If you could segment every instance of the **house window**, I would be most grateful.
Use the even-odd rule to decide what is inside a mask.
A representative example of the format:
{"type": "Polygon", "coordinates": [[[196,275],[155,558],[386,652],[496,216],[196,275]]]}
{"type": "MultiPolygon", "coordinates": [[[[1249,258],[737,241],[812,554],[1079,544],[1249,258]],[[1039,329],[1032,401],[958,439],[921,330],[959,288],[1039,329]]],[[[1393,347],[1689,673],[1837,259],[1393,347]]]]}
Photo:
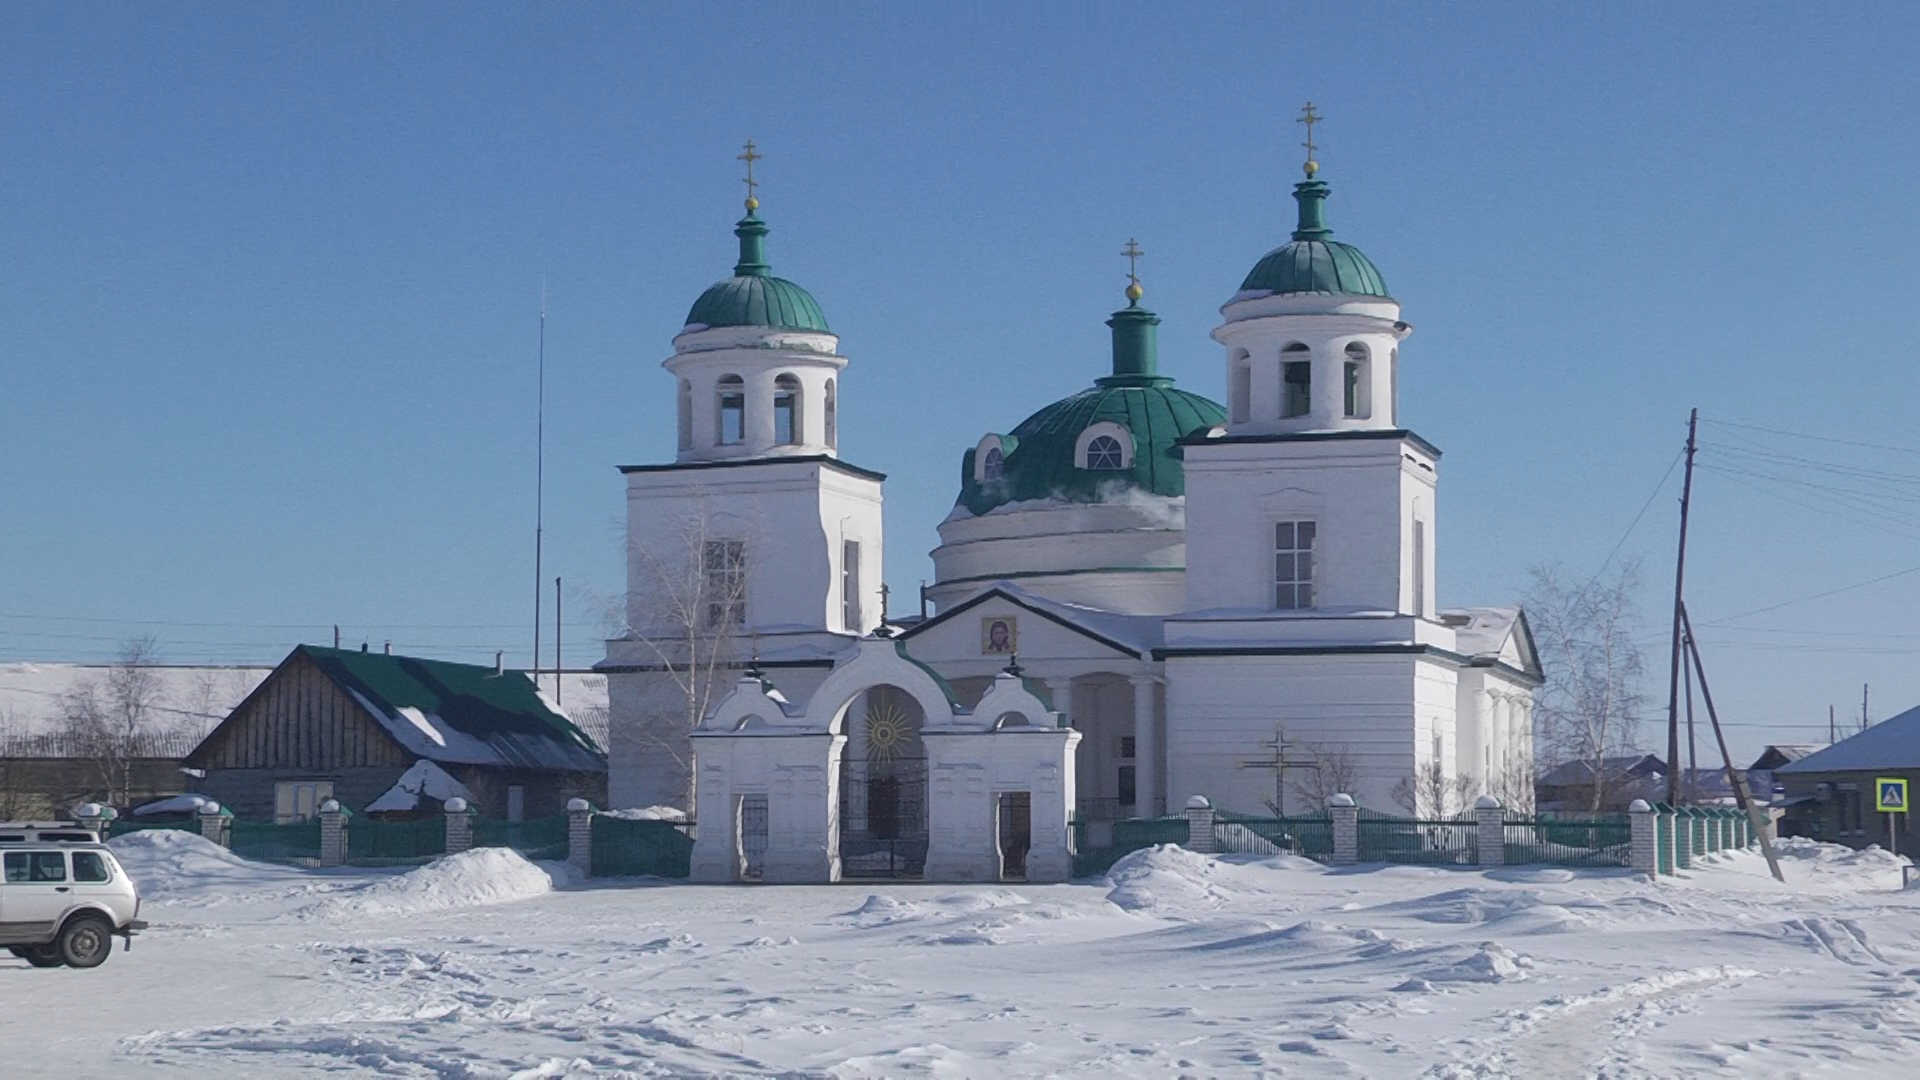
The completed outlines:
{"type": "Polygon", "coordinates": [[[740,444],[744,439],[745,390],[743,378],[733,375],[721,377],[717,385],[718,425],[717,443],[721,445],[740,444]]]}
{"type": "Polygon", "coordinates": [[[311,820],[316,816],[318,806],[333,797],[333,781],[280,781],[275,783],[275,824],[294,824],[311,820]]]}
{"type": "Polygon", "coordinates": [[[1124,468],[1124,455],[1119,441],[1111,436],[1101,434],[1088,442],[1084,467],[1089,470],[1120,470],[1124,468]]]}
{"type": "Polygon", "coordinates": [[[1371,416],[1370,399],[1369,355],[1365,344],[1354,342],[1345,346],[1346,359],[1343,366],[1344,378],[1343,397],[1344,413],[1346,417],[1363,419],[1371,416]]]}
{"type": "Polygon", "coordinates": [[[775,443],[783,445],[799,444],[802,440],[802,418],[800,408],[801,390],[799,380],[790,374],[776,377],[774,400],[775,443]]]}
{"type": "Polygon", "coordinates": [[[841,577],[841,585],[843,608],[843,626],[847,631],[858,632],[864,630],[860,581],[861,544],[856,541],[844,541],[843,546],[841,577]]]}
{"type": "Polygon", "coordinates": [[[692,427],[693,412],[691,383],[686,380],[679,380],[677,414],[678,426],[678,447],[682,450],[690,450],[693,444],[692,427]]]}
{"type": "Polygon", "coordinates": [[[837,401],[836,380],[830,379],[826,382],[823,403],[824,439],[828,448],[837,448],[837,401]]]}
{"type": "Polygon", "coordinates": [[[508,822],[519,822],[525,819],[525,787],[521,785],[508,785],[507,790],[506,813],[508,822]]]}
{"type": "Polygon", "coordinates": [[[1129,764],[1118,766],[1117,775],[1117,802],[1123,806],[1134,806],[1137,801],[1137,775],[1136,766],[1129,764]]]}
{"type": "Polygon", "coordinates": [[[1305,417],[1311,410],[1311,361],[1288,361],[1283,364],[1283,389],[1282,418],[1305,417]]]}
{"type": "Polygon", "coordinates": [[[1279,522],[1275,528],[1275,607],[1284,610],[1310,609],[1314,606],[1313,576],[1316,523],[1312,521],[1279,522]]]}
{"type": "Polygon", "coordinates": [[[986,481],[1001,480],[1005,474],[1005,457],[1003,452],[998,446],[988,448],[984,456],[981,467],[981,480],[986,481]]]}
{"type": "Polygon", "coordinates": [[[747,571],[744,541],[736,540],[705,541],[702,548],[702,575],[706,625],[710,628],[744,625],[746,606],[745,592],[747,571]]]}
{"type": "Polygon", "coordinates": [[[1123,759],[1132,759],[1136,757],[1136,738],[1132,736],[1122,736],[1119,740],[1119,757],[1123,759]]]}

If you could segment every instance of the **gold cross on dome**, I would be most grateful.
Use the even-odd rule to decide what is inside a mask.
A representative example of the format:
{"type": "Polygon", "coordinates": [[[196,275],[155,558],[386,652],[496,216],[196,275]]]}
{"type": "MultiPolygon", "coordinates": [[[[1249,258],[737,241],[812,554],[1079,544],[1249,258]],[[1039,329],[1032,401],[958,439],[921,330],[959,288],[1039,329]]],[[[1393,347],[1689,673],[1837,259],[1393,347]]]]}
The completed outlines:
{"type": "Polygon", "coordinates": [[[1305,167],[1306,175],[1310,178],[1317,172],[1318,164],[1314,157],[1314,153],[1317,147],[1313,140],[1313,125],[1325,118],[1316,113],[1314,102],[1308,101],[1303,107],[1301,117],[1296,121],[1306,126],[1306,139],[1303,145],[1307,152],[1305,167]]]}
{"type": "Polygon", "coordinates": [[[755,161],[763,159],[764,155],[755,153],[756,145],[750,138],[744,145],[744,152],[735,159],[745,162],[746,170],[745,184],[748,190],[748,197],[749,209],[757,208],[757,199],[754,194],[757,184],[753,176],[753,165],[755,161]]]}
{"type": "Polygon", "coordinates": [[[1137,259],[1144,256],[1145,252],[1137,244],[1136,239],[1130,238],[1121,254],[1129,260],[1129,269],[1128,273],[1130,284],[1138,285],[1137,271],[1137,259]]]}

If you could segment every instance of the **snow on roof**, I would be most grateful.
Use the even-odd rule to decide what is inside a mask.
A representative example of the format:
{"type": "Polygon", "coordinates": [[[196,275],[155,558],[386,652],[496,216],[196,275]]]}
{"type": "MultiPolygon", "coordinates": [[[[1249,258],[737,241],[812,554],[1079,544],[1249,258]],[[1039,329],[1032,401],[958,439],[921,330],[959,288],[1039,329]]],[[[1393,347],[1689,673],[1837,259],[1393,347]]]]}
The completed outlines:
{"type": "Polygon", "coordinates": [[[196,794],[183,794],[147,803],[136,808],[131,812],[136,816],[143,816],[161,814],[194,813],[211,801],[207,797],[196,794]]]}
{"type": "Polygon", "coordinates": [[[1514,627],[1520,616],[1520,609],[1516,607],[1477,607],[1441,610],[1439,615],[1454,628],[1457,650],[1463,654],[1476,657],[1497,657],[1514,631],[1514,627]]]}
{"type": "Polygon", "coordinates": [[[475,797],[466,787],[432,762],[424,759],[418,761],[404,773],[390,789],[363,809],[367,812],[403,812],[415,810],[423,797],[442,803],[457,796],[474,803],[475,797]]]}
{"type": "MultiPolygon", "coordinates": [[[[209,729],[222,720],[274,670],[271,665],[153,665],[145,668],[155,676],[160,688],[154,709],[157,726],[209,729]]],[[[103,683],[112,665],[65,663],[4,663],[0,665],[0,742],[10,735],[18,737],[46,734],[58,728],[63,698],[86,682],[103,683]]]]}
{"type": "Polygon", "coordinates": [[[1920,768],[1920,706],[1896,715],[1832,745],[1816,751],[1773,770],[1776,775],[1835,771],[1854,771],[1920,768]]]}

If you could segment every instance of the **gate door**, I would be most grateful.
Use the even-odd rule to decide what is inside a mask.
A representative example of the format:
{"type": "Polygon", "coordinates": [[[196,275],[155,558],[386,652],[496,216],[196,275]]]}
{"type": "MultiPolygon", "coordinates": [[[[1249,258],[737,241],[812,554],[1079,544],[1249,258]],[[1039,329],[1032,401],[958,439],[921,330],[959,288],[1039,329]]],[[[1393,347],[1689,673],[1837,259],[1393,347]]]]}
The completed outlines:
{"type": "Polygon", "coordinates": [[[1031,792],[1014,792],[1003,792],[998,795],[998,841],[1001,858],[1001,876],[1003,880],[1025,880],[1027,875],[1026,862],[1031,846],[1031,792]]]}
{"type": "Polygon", "coordinates": [[[769,827],[768,795],[763,793],[741,795],[739,803],[738,841],[741,879],[747,881],[763,881],[765,856],[768,845],[769,827]]]}

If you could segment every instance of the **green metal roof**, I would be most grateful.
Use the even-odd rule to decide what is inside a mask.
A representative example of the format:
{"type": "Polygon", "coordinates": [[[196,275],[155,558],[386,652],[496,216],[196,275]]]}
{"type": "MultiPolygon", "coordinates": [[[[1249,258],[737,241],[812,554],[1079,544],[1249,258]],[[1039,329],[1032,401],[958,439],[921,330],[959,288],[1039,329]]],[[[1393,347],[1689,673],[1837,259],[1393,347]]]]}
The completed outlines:
{"type": "Polygon", "coordinates": [[[297,648],[343,688],[356,693],[386,715],[375,717],[386,725],[404,709],[418,710],[431,724],[435,717],[464,740],[449,739],[444,731],[437,740],[426,728],[393,732],[399,742],[431,759],[552,769],[595,770],[605,767],[604,755],[581,730],[542,699],[533,682],[522,672],[496,673],[495,668],[402,656],[304,645],[297,648]],[[423,749],[408,744],[422,739],[431,745],[423,749]],[[443,740],[444,757],[433,750],[443,740]],[[493,756],[497,761],[473,760],[493,756]]]}
{"type": "Polygon", "coordinates": [[[975,447],[963,455],[960,504],[976,515],[1010,502],[1049,498],[1090,503],[1103,501],[1118,482],[1122,489],[1168,496],[1184,495],[1184,475],[1178,440],[1225,421],[1224,407],[1204,397],[1173,388],[1173,379],[1157,374],[1156,316],[1138,306],[1137,300],[1108,321],[1113,333],[1113,374],[1096,380],[1095,386],[1035,412],[1001,440],[1005,471],[1001,479],[975,480],[975,447]],[[1125,426],[1135,441],[1132,468],[1124,470],[1089,470],[1080,468],[1075,453],[1079,435],[1093,425],[1110,421],[1125,426]]]}
{"type": "Polygon", "coordinates": [[[736,226],[735,233],[740,243],[740,259],[734,269],[734,276],[711,285],[693,304],[686,324],[710,327],[759,326],[827,333],[831,331],[817,302],[804,288],[789,280],[772,276],[764,255],[764,239],[769,229],[752,210],[736,226]]]}
{"type": "Polygon", "coordinates": [[[1309,180],[1295,185],[1294,196],[1299,205],[1299,224],[1290,242],[1266,254],[1241,283],[1241,291],[1263,291],[1274,294],[1314,293],[1389,296],[1381,274],[1358,248],[1331,239],[1332,232],[1324,223],[1324,203],[1331,190],[1323,181],[1309,180]]]}

